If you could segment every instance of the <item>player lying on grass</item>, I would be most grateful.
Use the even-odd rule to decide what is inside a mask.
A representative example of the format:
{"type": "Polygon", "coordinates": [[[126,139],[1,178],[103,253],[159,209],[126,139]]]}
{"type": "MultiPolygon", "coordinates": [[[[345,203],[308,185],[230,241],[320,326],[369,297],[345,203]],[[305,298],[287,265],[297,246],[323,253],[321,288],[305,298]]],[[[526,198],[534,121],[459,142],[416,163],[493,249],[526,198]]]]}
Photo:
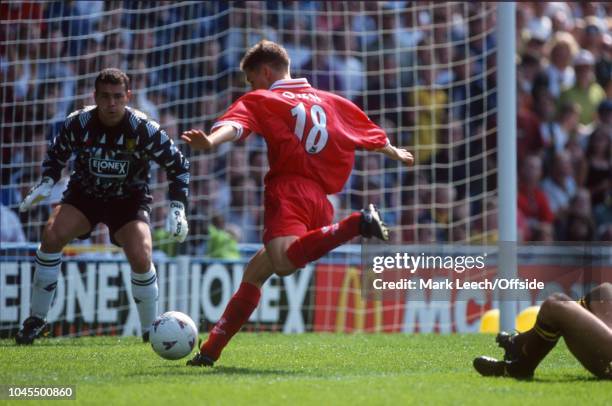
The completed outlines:
{"type": "Polygon", "coordinates": [[[563,337],[568,348],[583,366],[597,377],[605,379],[612,379],[612,284],[604,283],[593,290],[582,299],[579,305],[566,295],[559,293],[551,295],[543,303],[538,314],[535,326],[530,331],[512,336],[502,331],[495,339],[505,352],[503,361],[484,356],[476,358],[473,363],[476,370],[483,376],[507,376],[519,379],[528,379],[532,377],[536,368],[557,343],[560,337],[563,337]]]}
{"type": "Polygon", "coordinates": [[[30,316],[16,336],[17,344],[31,344],[46,328],[46,318],[56,287],[61,265],[62,249],[75,238],[87,238],[98,222],[108,226],[112,243],[122,247],[132,269],[132,294],[136,302],[144,340],[148,342],[148,331],[157,314],[158,285],[155,268],[151,260],[152,241],[149,223],[151,197],[148,186],[150,160],[156,161],[167,172],[170,203],[167,225],[171,237],[182,243],[188,232],[184,206],[188,197],[189,164],[159,124],[150,120],[142,113],[127,106],[131,95],[128,76],[120,70],[111,68],[101,71],[95,81],[94,98],[97,104],[74,112],[68,116],[60,132],[53,140],[44,162],[41,182],[32,189],[21,204],[20,210],[25,211],[50,195],[53,185],[59,180],[62,170],[71,156],[75,155],[74,169],[61,202],[53,211],[44,229],[41,244],[36,253],[30,316]]]}
{"type": "Polygon", "coordinates": [[[241,68],[253,90],[239,98],[214,125],[212,134],[208,135],[200,130],[188,130],[181,137],[195,149],[207,150],[229,141],[243,140],[251,133],[261,134],[267,145],[270,168],[265,178],[263,248],[257,252],[247,265],[239,288],[232,298],[197,355],[187,364],[212,366],[232,337],[248,319],[259,303],[261,286],[274,273],[282,277],[291,274],[340,245],[359,235],[388,240],[388,231],[376,208],[372,205],[332,225],[333,209],[326,195],[340,192],[350,174],[354,161],[355,149],[360,148],[381,152],[391,158],[412,165],[413,157],[408,151],[394,147],[390,144],[384,131],[376,125],[353,103],[334,94],[313,88],[305,78],[291,79],[289,71],[289,58],[285,49],[276,43],[264,40],[249,49],[241,62],[241,68]]]}

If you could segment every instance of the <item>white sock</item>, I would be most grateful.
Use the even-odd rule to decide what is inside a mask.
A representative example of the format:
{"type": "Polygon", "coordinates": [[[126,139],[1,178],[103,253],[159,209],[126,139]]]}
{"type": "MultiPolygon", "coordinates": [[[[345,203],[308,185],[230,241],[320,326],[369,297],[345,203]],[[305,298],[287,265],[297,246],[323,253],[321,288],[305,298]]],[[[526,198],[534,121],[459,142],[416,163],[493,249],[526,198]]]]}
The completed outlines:
{"type": "Polygon", "coordinates": [[[61,253],[43,253],[40,248],[36,251],[35,262],[35,272],[33,282],[31,301],[31,314],[45,320],[51,305],[56,288],[61,265],[61,253]]]}
{"type": "Polygon", "coordinates": [[[132,294],[136,303],[141,324],[141,330],[143,334],[148,331],[149,331],[153,322],[157,316],[158,290],[157,277],[155,268],[153,263],[152,263],[149,271],[145,273],[139,273],[131,272],[132,294]]]}

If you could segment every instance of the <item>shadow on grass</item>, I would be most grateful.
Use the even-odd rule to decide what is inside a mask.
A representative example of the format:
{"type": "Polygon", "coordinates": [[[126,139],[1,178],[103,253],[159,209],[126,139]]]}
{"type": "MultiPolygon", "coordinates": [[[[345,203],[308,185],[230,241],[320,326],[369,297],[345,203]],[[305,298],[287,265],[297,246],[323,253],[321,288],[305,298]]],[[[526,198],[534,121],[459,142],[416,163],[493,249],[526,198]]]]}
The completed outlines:
{"type": "Polygon", "coordinates": [[[293,376],[304,375],[304,373],[297,371],[273,369],[249,368],[243,367],[221,366],[211,368],[205,367],[195,367],[187,366],[183,363],[178,363],[171,365],[161,365],[150,368],[148,372],[143,372],[129,375],[131,376],[156,376],[179,375],[192,375],[196,374],[211,375],[220,375],[224,376],[228,375],[253,376],[293,376]]]}
{"type": "Polygon", "coordinates": [[[17,345],[13,339],[6,339],[0,340],[0,348],[4,347],[25,348],[37,348],[60,347],[83,347],[95,345],[96,347],[105,346],[130,345],[142,345],[140,340],[121,339],[98,341],[93,342],[87,338],[41,338],[43,339],[38,339],[31,345],[17,345]]]}
{"type": "Polygon", "coordinates": [[[601,379],[594,376],[572,375],[567,375],[559,377],[552,378],[554,377],[546,378],[545,376],[533,379],[526,382],[532,382],[540,384],[552,384],[565,383],[590,382],[597,383],[608,382],[612,383],[612,381],[608,380],[601,379]]]}
{"type": "Polygon", "coordinates": [[[496,380],[500,382],[504,381],[516,383],[537,384],[553,384],[576,383],[587,383],[591,382],[595,383],[608,382],[612,382],[612,381],[601,379],[594,376],[578,375],[552,376],[547,376],[544,372],[541,376],[528,379],[515,379],[508,377],[482,377],[486,379],[496,380]]]}

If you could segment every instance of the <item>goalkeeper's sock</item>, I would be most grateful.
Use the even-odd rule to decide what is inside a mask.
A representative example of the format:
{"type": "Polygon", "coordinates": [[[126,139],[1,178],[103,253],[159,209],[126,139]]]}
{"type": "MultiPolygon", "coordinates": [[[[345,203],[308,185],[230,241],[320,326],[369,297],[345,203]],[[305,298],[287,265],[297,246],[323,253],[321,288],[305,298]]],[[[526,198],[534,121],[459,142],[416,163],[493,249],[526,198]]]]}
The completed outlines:
{"type": "Polygon", "coordinates": [[[57,253],[48,253],[42,252],[40,248],[36,251],[35,262],[35,272],[33,280],[33,284],[31,302],[31,314],[41,319],[46,320],[47,314],[50,308],[56,288],[61,265],[61,252],[57,253]]]}
{"type": "Polygon", "coordinates": [[[242,282],[239,288],[229,302],[222,316],[212,329],[206,342],[201,346],[200,353],[205,356],[215,361],[219,358],[222,351],[231,339],[248,320],[250,316],[258,305],[261,294],[260,288],[247,282],[242,282]]]}
{"type": "Polygon", "coordinates": [[[578,302],[579,305],[587,310],[587,311],[592,312],[591,309],[591,293],[589,293],[579,299],[578,302]]]}
{"type": "Polygon", "coordinates": [[[145,273],[136,273],[132,271],[131,276],[132,295],[136,304],[140,320],[142,334],[149,331],[153,322],[157,316],[158,294],[158,288],[156,270],[152,262],[149,271],[145,273]]]}
{"type": "Polygon", "coordinates": [[[302,268],[308,263],[320,258],[327,253],[355,237],[359,235],[359,230],[362,214],[358,212],[352,214],[339,222],[335,224],[310,231],[297,239],[291,244],[287,250],[287,257],[296,268],[302,268]]]}
{"type": "Polygon", "coordinates": [[[560,338],[560,331],[545,323],[538,318],[533,328],[524,333],[520,334],[514,338],[515,344],[517,348],[519,356],[516,366],[521,369],[533,372],[538,365],[555,346],[560,338]]]}

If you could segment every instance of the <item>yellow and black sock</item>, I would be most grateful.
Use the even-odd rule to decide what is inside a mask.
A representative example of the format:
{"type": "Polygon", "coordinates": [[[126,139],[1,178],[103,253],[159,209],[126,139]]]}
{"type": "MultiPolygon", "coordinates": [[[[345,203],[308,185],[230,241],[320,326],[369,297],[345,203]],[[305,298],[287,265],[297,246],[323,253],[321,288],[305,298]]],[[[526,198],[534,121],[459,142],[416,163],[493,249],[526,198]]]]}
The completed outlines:
{"type": "Polygon", "coordinates": [[[557,342],[560,336],[560,331],[557,330],[547,325],[539,320],[537,320],[533,328],[538,336],[542,339],[546,341],[553,342],[557,342]]]}
{"type": "Polygon", "coordinates": [[[590,312],[591,312],[590,304],[591,300],[591,295],[589,294],[591,293],[587,294],[578,300],[578,304],[590,312]]]}
{"type": "Polygon", "coordinates": [[[517,367],[523,370],[533,371],[550,351],[554,348],[560,337],[560,331],[537,319],[534,327],[530,330],[515,337],[515,342],[520,350],[520,356],[518,360],[517,367]]]}

